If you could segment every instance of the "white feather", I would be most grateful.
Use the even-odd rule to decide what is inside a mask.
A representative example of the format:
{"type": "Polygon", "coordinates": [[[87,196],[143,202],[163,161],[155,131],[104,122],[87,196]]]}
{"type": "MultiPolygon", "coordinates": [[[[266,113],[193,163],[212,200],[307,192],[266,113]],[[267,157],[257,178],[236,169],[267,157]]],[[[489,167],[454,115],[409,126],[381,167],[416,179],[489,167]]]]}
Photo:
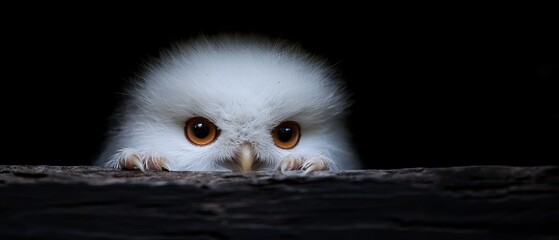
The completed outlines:
{"type": "Polygon", "coordinates": [[[135,149],[139,152],[152,152],[166,157],[171,170],[211,171],[216,170],[231,170],[221,163],[230,161],[243,143],[250,143],[256,156],[262,163],[262,170],[277,168],[281,160],[290,154],[326,156],[332,169],[360,169],[360,163],[354,153],[344,121],[350,102],[346,91],[332,68],[324,61],[312,56],[295,45],[255,36],[224,35],[219,37],[200,37],[191,41],[177,44],[171,49],[162,53],[161,57],[151,62],[141,77],[127,91],[129,98],[116,114],[116,124],[107,141],[106,148],[97,161],[97,165],[118,166],[121,149],[135,149]],[[205,117],[219,127],[221,133],[213,143],[203,146],[195,146],[185,138],[184,129],[185,121],[193,117],[205,117]],[[274,143],[270,132],[276,125],[285,120],[296,121],[301,127],[301,139],[297,146],[288,150],[278,148],[274,143]]]}

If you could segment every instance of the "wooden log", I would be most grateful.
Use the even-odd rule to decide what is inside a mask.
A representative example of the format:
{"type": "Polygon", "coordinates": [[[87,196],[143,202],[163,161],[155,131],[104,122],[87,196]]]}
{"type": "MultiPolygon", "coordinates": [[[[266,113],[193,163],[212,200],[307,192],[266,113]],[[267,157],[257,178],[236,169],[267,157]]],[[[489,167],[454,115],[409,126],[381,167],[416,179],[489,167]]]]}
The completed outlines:
{"type": "Polygon", "coordinates": [[[0,165],[0,239],[285,239],[542,239],[559,239],[559,166],[518,167],[506,166],[471,166],[440,168],[417,168],[382,170],[343,171],[301,176],[299,172],[283,175],[277,172],[251,172],[246,174],[222,172],[149,172],[123,171],[90,166],[48,166],[0,165]]]}

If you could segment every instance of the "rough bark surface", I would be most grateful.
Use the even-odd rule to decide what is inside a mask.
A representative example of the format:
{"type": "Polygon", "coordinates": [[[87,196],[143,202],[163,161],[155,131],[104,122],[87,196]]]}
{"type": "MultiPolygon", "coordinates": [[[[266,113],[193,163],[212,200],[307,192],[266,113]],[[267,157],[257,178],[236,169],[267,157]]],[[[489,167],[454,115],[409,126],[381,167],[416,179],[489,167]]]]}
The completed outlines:
{"type": "Polygon", "coordinates": [[[91,166],[5,166],[0,166],[0,239],[271,239],[528,239],[559,239],[559,166],[523,167],[497,166],[472,166],[441,168],[411,168],[407,169],[344,171],[301,176],[300,172],[284,175],[274,172],[227,173],[223,172],[148,172],[122,171],[91,166]]]}

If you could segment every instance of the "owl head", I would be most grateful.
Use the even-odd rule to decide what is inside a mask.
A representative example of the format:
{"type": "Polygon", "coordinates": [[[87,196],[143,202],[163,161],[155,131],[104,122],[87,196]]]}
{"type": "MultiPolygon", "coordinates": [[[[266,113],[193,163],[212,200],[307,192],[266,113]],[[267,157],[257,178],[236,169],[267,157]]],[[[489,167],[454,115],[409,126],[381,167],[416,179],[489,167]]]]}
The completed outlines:
{"type": "Polygon", "coordinates": [[[260,36],[220,35],[211,37],[201,36],[193,40],[177,43],[161,53],[159,57],[146,64],[145,69],[126,90],[127,101],[117,110],[115,125],[109,135],[105,150],[97,161],[100,165],[115,166],[126,150],[135,152],[142,159],[156,156],[166,159],[171,170],[209,171],[216,170],[237,171],[274,169],[288,156],[306,158],[319,155],[328,160],[332,169],[345,169],[358,168],[359,164],[353,151],[345,124],[346,113],[351,104],[348,93],[330,65],[289,42],[260,36]],[[248,164],[243,158],[252,158],[248,164]]]}

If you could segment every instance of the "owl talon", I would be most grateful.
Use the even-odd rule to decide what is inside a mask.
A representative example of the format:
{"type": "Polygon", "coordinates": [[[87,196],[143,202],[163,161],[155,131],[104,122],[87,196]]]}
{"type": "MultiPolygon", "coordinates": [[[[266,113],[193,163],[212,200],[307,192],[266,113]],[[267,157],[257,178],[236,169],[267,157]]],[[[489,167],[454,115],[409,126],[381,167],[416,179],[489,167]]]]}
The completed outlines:
{"type": "Polygon", "coordinates": [[[328,170],[330,169],[328,160],[321,154],[310,158],[306,158],[302,156],[290,155],[284,158],[280,163],[279,168],[282,173],[293,170],[304,170],[303,175],[307,175],[313,172],[318,171],[328,170]]]}
{"type": "Polygon", "coordinates": [[[167,163],[164,163],[163,167],[162,165],[161,167],[161,171],[168,171],[166,172],[170,171],[169,166],[168,167],[167,163]]]}
{"type": "Polygon", "coordinates": [[[308,175],[315,171],[316,169],[317,171],[317,167],[313,165],[314,166],[309,167],[311,168],[306,168],[302,174],[303,175],[308,175]]]}
{"type": "Polygon", "coordinates": [[[160,161],[161,172],[162,171],[170,171],[170,168],[168,164],[166,159],[163,160],[165,161],[160,161]]]}
{"type": "Polygon", "coordinates": [[[292,161],[282,161],[281,164],[281,169],[280,167],[281,172],[285,172],[291,170],[295,169],[294,168],[294,164],[296,164],[292,161]]]}
{"type": "Polygon", "coordinates": [[[327,160],[321,155],[318,156],[307,160],[306,160],[302,166],[301,170],[305,170],[303,174],[303,175],[307,175],[311,173],[316,171],[320,171],[329,170],[329,164],[327,160]]]}
{"type": "Polygon", "coordinates": [[[138,169],[143,172],[145,172],[145,169],[140,159],[140,157],[136,154],[129,154],[120,159],[120,165],[122,169],[132,170],[136,170],[138,169]]]}
{"type": "Polygon", "coordinates": [[[159,171],[168,171],[169,169],[169,165],[168,167],[167,161],[164,157],[158,156],[151,156],[146,160],[146,164],[148,169],[159,171]]]}
{"type": "Polygon", "coordinates": [[[303,162],[303,158],[299,156],[290,155],[281,160],[280,169],[282,173],[286,173],[284,172],[292,170],[297,170],[301,169],[301,166],[303,162]]]}
{"type": "Polygon", "coordinates": [[[169,167],[168,160],[164,157],[157,154],[139,152],[133,149],[125,148],[120,151],[120,156],[116,163],[116,167],[121,169],[130,170],[139,170],[145,173],[147,170],[164,171],[169,171],[169,167]]]}
{"type": "Polygon", "coordinates": [[[311,161],[305,161],[302,166],[301,168],[302,170],[309,169],[309,167],[314,167],[311,161]]]}

